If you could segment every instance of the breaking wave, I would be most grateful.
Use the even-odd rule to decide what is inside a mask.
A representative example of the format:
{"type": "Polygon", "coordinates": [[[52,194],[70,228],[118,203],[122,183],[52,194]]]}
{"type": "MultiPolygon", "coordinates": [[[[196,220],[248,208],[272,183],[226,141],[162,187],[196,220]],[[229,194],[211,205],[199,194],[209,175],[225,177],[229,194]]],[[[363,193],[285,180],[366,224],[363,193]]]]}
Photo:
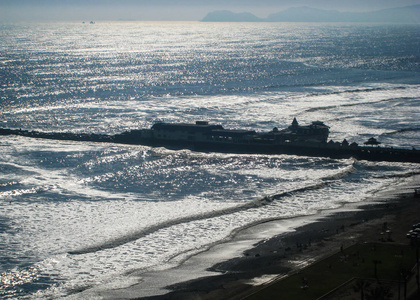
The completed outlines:
{"type": "Polygon", "coordinates": [[[148,227],[141,230],[122,237],[111,240],[104,243],[76,250],[67,252],[72,255],[77,255],[97,252],[102,250],[114,248],[136,240],[159,230],[173,226],[194,221],[213,218],[231,214],[267,205],[276,200],[278,200],[296,193],[301,193],[309,190],[320,189],[326,186],[326,185],[323,181],[321,183],[310,185],[278,194],[266,197],[252,201],[246,204],[233,207],[221,210],[208,212],[203,214],[190,216],[183,218],[175,219],[148,227]]]}
{"type": "Polygon", "coordinates": [[[384,135],[393,135],[401,133],[410,132],[416,132],[420,131],[420,128],[404,128],[400,129],[393,131],[381,134],[384,135]]]}
{"type": "Polygon", "coordinates": [[[280,193],[264,197],[239,206],[212,211],[197,215],[187,216],[187,217],[170,220],[151,226],[130,234],[111,240],[109,240],[103,243],[67,252],[72,255],[77,255],[91,253],[107,249],[114,248],[139,239],[159,230],[181,224],[205,219],[209,219],[244,211],[255,208],[261,207],[269,204],[282,198],[312,190],[321,189],[325,187],[329,184],[329,181],[340,179],[347,176],[356,170],[354,166],[355,160],[352,160],[352,164],[340,170],[334,175],[324,177],[320,179],[320,182],[280,193]]]}

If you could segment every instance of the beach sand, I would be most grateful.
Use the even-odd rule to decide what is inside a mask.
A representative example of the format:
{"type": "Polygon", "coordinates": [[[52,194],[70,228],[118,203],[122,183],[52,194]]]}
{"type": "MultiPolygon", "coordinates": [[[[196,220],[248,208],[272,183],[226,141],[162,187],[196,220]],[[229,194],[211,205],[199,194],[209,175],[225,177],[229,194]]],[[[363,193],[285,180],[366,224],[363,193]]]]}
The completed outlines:
{"type": "Polygon", "coordinates": [[[357,243],[376,242],[389,238],[388,234],[383,234],[384,223],[391,229],[391,242],[409,244],[406,234],[411,228],[413,224],[420,222],[420,199],[414,196],[414,190],[420,186],[420,176],[415,176],[402,186],[395,187],[392,192],[387,191],[380,195],[376,195],[376,201],[360,207],[345,206],[342,210],[331,213],[326,212],[317,220],[297,228],[291,232],[285,233],[260,242],[244,252],[241,256],[214,265],[210,270],[221,274],[217,276],[210,276],[173,285],[168,287],[171,292],[164,295],[137,299],[181,299],[185,300],[200,299],[243,299],[248,295],[257,292],[266,285],[274,282],[284,276],[357,243]]]}

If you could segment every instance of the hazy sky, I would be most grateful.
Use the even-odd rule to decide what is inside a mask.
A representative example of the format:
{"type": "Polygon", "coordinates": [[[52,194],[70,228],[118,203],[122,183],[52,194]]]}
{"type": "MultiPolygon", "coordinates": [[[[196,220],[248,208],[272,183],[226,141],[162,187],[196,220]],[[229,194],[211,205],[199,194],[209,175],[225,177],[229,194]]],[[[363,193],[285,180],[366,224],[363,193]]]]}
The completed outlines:
{"type": "Polygon", "coordinates": [[[290,7],[308,6],[316,8],[344,11],[366,11],[420,4],[420,0],[0,0],[0,22],[19,21],[27,20],[31,21],[36,20],[76,20],[98,21],[103,20],[200,20],[209,12],[216,10],[230,10],[236,12],[250,12],[260,17],[265,17],[270,14],[283,10],[290,7]]]}

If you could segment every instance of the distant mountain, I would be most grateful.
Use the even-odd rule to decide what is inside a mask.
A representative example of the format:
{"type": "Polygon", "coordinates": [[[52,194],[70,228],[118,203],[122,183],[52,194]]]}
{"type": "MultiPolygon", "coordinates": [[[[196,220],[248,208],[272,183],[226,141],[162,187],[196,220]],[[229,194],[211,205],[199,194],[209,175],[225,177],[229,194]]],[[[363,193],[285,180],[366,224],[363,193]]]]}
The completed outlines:
{"type": "Polygon", "coordinates": [[[230,11],[217,11],[209,13],[202,21],[205,22],[342,22],[397,23],[413,23],[420,24],[420,5],[403,7],[367,12],[363,12],[359,13],[355,12],[340,12],[336,10],[326,10],[307,7],[300,7],[290,8],[280,12],[269,15],[267,18],[260,18],[250,13],[234,13],[230,11]]]}
{"type": "Polygon", "coordinates": [[[341,12],[334,10],[324,10],[307,7],[291,8],[281,12],[273,14],[267,17],[266,21],[273,22],[374,22],[397,23],[419,23],[420,19],[420,5],[415,5],[406,7],[387,9],[369,12],[360,13],[350,12],[341,12]]]}
{"type": "Polygon", "coordinates": [[[230,11],[224,10],[220,10],[222,11],[216,11],[208,13],[201,21],[204,22],[260,22],[264,20],[256,16],[252,14],[247,12],[241,13],[235,13],[230,11]]]}

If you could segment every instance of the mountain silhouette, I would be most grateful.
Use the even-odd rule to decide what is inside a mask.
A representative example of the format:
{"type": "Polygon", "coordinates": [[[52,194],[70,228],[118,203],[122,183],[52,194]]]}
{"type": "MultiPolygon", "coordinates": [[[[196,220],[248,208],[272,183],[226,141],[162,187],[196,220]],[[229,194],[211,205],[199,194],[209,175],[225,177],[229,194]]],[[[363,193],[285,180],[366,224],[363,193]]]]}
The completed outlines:
{"type": "Polygon", "coordinates": [[[235,13],[227,10],[210,12],[200,21],[207,22],[350,22],[373,23],[397,23],[420,24],[420,5],[414,5],[412,6],[400,7],[367,12],[342,12],[335,10],[328,10],[312,8],[307,6],[290,8],[280,12],[274,13],[265,18],[260,18],[248,12],[239,13],[235,13]]]}

